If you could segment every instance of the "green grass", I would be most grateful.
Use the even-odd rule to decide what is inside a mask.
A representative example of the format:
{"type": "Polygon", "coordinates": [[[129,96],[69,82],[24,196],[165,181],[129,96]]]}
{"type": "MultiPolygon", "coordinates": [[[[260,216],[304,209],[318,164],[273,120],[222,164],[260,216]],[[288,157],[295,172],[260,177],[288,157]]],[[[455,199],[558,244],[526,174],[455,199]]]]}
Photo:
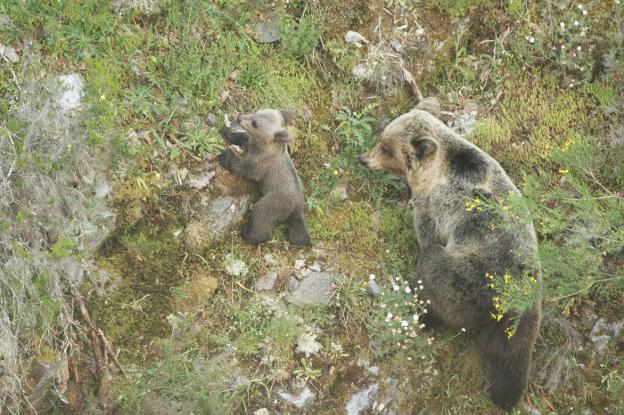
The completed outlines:
{"type": "MultiPolygon", "coordinates": [[[[343,41],[345,30],[360,30],[372,43],[377,40],[375,11],[367,1],[314,4],[297,1],[278,6],[282,41],[275,44],[257,44],[253,30],[258,1],[171,1],[149,18],[137,11],[115,14],[109,1],[6,0],[0,4],[0,14],[7,14],[19,29],[0,32],[2,44],[14,44],[23,37],[32,38],[43,56],[33,67],[53,74],[78,72],[86,79],[86,128],[89,149],[111,155],[107,168],[116,187],[110,202],[117,215],[116,231],[105,241],[98,254],[99,265],[110,273],[110,280],[89,285],[89,310],[129,370],[127,378],[116,377],[114,391],[123,412],[166,410],[201,413],[247,413],[275,402],[274,389],[287,386],[289,378],[305,378],[321,392],[312,411],[331,414],[341,409],[353,390],[353,360],[372,353],[369,341],[380,335],[372,324],[379,302],[364,295],[363,281],[373,272],[383,281],[392,276],[412,278],[418,253],[405,184],[391,176],[373,173],[357,164],[357,157],[375,144],[386,123],[416,103],[407,89],[380,92],[354,80],[349,71],[365,51],[343,41]],[[173,233],[188,225],[186,193],[176,188],[168,173],[171,165],[196,167],[217,155],[224,144],[206,116],[216,114],[218,127],[224,114],[262,107],[292,108],[297,112],[291,155],[302,176],[307,201],[306,212],[316,249],[292,248],[278,231],[273,242],[257,247],[244,244],[235,231],[215,241],[178,239],[173,233]],[[260,276],[273,269],[261,260],[268,252],[278,258],[276,292],[286,291],[295,259],[318,260],[335,275],[337,292],[330,305],[307,309],[275,309],[248,291],[260,276]],[[324,346],[320,354],[304,358],[296,352],[298,337],[310,329],[324,346]],[[197,299],[189,289],[198,269],[217,285],[206,298],[197,299]],[[228,254],[245,262],[250,271],[240,278],[227,274],[224,264],[228,254]],[[341,202],[330,197],[336,185],[345,185],[350,199],[341,202]],[[238,369],[241,383],[230,383],[238,369]]],[[[598,78],[574,89],[561,84],[568,74],[557,59],[549,63],[524,38],[537,24],[546,25],[540,11],[521,2],[426,0],[416,11],[401,1],[384,1],[386,8],[410,28],[422,26],[428,36],[425,50],[407,44],[406,68],[425,68],[419,79],[422,89],[438,96],[447,110],[473,100],[480,104],[479,122],[469,139],[495,156],[525,191],[524,174],[543,170],[546,180],[533,188],[535,200],[551,196],[542,215],[563,224],[570,209],[552,200],[584,193],[571,179],[560,187],[558,169],[575,165],[554,156],[565,143],[603,134],[621,121],[621,67],[608,64],[598,78]],[[453,33],[456,18],[469,16],[464,33],[453,33]],[[498,27],[500,14],[509,17],[510,38],[498,27]]],[[[427,410],[433,413],[496,413],[486,396],[486,373],[466,336],[442,331],[432,333],[436,340],[405,353],[396,349],[389,334],[380,364],[384,374],[411,381],[399,413],[427,410]]],[[[618,366],[596,367],[585,363],[589,394],[568,399],[563,392],[545,392],[540,384],[532,386],[531,403],[545,413],[575,405],[592,408],[617,407],[623,379],[618,366]]],[[[10,116],[20,92],[12,77],[27,63],[24,55],[20,64],[0,65],[0,138],[12,133],[20,167],[32,164],[49,175],[65,172],[65,155],[56,159],[24,149],[28,124],[10,116]]],[[[28,309],[29,329],[52,332],[63,307],[51,277],[38,269],[31,276],[39,311],[28,309]]],[[[621,314],[622,284],[612,281],[561,303],[565,312],[592,300],[608,317],[621,314]]],[[[57,263],[80,257],[80,242],[70,233],[52,238],[44,254],[57,263]]],[[[616,189],[623,185],[620,163],[607,155],[591,164],[601,183],[616,189]]],[[[12,232],[34,220],[36,211],[19,205],[0,221],[0,229],[12,232]]],[[[580,284],[556,295],[568,295],[583,287],[582,270],[596,270],[596,262],[579,262],[574,270],[580,284]]],[[[12,242],[13,257],[30,262],[36,253],[26,244],[12,242]]],[[[583,208],[613,222],[613,210],[599,207],[612,202],[588,202],[583,208]]],[[[602,28],[607,2],[598,2],[590,16],[602,28]]],[[[561,241],[545,241],[541,249],[556,259],[561,241]]],[[[538,226],[541,238],[552,238],[547,220],[538,226]]],[[[615,150],[591,146],[584,151],[617,155],[615,150]]],[[[617,47],[604,53],[606,64],[619,56],[617,47]]],[[[566,260],[588,252],[573,249],[559,259],[566,260]]],[[[397,36],[383,21],[383,36],[397,36]]],[[[552,41],[550,30],[535,45],[552,41]]],[[[604,225],[603,221],[583,216],[584,221],[604,225]]],[[[24,287],[15,285],[10,290],[27,292],[24,287]]]]}

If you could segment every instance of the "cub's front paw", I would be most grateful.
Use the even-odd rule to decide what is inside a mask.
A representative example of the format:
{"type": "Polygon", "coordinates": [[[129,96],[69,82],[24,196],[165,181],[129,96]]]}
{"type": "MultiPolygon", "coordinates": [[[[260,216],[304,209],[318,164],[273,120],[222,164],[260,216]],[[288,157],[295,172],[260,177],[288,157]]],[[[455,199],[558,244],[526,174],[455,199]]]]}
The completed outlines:
{"type": "Polygon", "coordinates": [[[231,171],[233,161],[235,156],[231,150],[224,150],[220,153],[219,158],[220,164],[226,169],[231,171]]]}

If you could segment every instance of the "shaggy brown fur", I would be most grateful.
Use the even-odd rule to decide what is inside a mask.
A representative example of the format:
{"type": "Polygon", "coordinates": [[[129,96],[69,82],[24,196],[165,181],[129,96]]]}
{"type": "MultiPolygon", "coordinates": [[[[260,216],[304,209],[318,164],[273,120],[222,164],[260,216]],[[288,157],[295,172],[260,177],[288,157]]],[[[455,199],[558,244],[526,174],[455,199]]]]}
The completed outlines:
{"type": "Polygon", "coordinates": [[[292,112],[267,109],[238,117],[238,122],[245,132],[233,132],[226,128],[221,130],[222,135],[230,143],[242,146],[246,152],[241,158],[229,150],[224,150],[220,156],[221,164],[230,171],[260,184],[262,196],[253,206],[250,223],[243,226],[240,234],[249,243],[258,244],[271,240],[274,228],[281,223],[287,223],[287,239],[294,245],[309,245],[311,240],[303,212],[304,200],[301,181],[288,154],[287,143],[293,139],[285,127],[292,121],[292,112]]]}
{"type": "Polygon", "coordinates": [[[497,321],[493,319],[493,291],[489,288],[485,273],[502,275],[507,272],[515,279],[526,278],[527,273],[540,279],[536,237],[532,224],[519,224],[512,232],[495,226],[504,214],[486,210],[466,210],[466,202],[476,198],[497,200],[511,192],[519,196],[519,192],[499,163],[483,151],[455,133],[433,115],[439,114],[439,106],[428,98],[413,110],[393,120],[382,133],[381,142],[360,158],[362,164],[374,170],[391,171],[406,178],[411,191],[415,230],[421,251],[417,266],[417,278],[424,282],[423,296],[431,301],[429,323],[440,321],[454,328],[465,328],[475,332],[477,348],[490,367],[491,397],[495,404],[506,409],[513,407],[521,397],[526,386],[533,347],[539,328],[541,316],[541,303],[522,314],[516,333],[509,339],[505,333],[515,316],[510,314],[497,321]]]}

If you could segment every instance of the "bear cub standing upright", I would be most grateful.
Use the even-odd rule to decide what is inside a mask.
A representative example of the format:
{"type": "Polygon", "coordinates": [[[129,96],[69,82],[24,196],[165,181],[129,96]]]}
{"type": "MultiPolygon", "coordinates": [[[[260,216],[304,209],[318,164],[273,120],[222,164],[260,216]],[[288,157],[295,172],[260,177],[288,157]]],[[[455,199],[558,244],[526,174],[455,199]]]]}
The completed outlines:
{"type": "Polygon", "coordinates": [[[301,181],[295,169],[287,150],[287,143],[293,139],[285,127],[292,121],[293,114],[287,110],[264,109],[253,113],[239,116],[237,122],[244,131],[233,131],[224,127],[220,132],[228,142],[242,147],[245,151],[241,157],[230,150],[224,150],[220,155],[220,162],[227,170],[260,184],[262,196],[252,207],[250,222],[242,227],[241,234],[247,243],[258,244],[271,240],[274,227],[285,222],[287,226],[287,238],[294,245],[310,245],[311,241],[304,215],[304,200],[301,181]]]}
{"type": "Polygon", "coordinates": [[[498,226],[501,220],[510,220],[510,212],[470,208],[471,203],[487,199],[495,201],[520,193],[501,166],[492,157],[451,130],[434,115],[439,115],[439,105],[434,98],[427,98],[411,111],[393,120],[381,133],[381,142],[360,157],[360,162],[371,169],[390,171],[405,177],[411,190],[414,224],[420,250],[415,277],[423,281],[422,297],[430,301],[429,322],[440,321],[456,329],[465,328],[474,331],[478,350],[490,368],[490,392],[492,401],[498,406],[507,409],[513,407],[521,397],[526,387],[532,352],[540,324],[541,306],[540,301],[519,316],[511,312],[501,315],[493,304],[495,295],[486,278],[487,274],[505,275],[511,281],[526,278],[536,281],[540,279],[540,266],[537,257],[537,239],[531,223],[515,223],[511,230],[498,226]],[[515,333],[508,337],[517,317],[518,321],[515,333]]]}

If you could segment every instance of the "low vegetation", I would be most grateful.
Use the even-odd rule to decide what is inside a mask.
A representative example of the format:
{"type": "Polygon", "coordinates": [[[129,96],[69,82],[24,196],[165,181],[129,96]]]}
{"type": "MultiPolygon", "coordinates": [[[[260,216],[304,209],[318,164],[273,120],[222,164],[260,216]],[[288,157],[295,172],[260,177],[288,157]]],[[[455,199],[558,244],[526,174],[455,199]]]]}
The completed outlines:
{"type": "Polygon", "coordinates": [[[305,383],[318,394],[309,411],[342,414],[351,395],[368,386],[361,358],[378,365],[383,379],[397,379],[397,413],[497,413],[487,397],[484,371],[466,332],[429,331],[418,322],[427,310],[404,281],[413,280],[418,249],[411,227],[409,193],[399,179],[360,168],[356,157],[372,146],[388,121],[414,106],[415,100],[407,84],[359,80],[350,72],[355,64],[370,62],[371,48],[390,59],[388,76],[395,76],[398,63],[413,73],[424,94],[438,96],[449,124],[476,111],[476,124],[466,137],[496,157],[526,196],[484,209],[529,209],[531,216],[517,216],[536,224],[544,279],[513,287],[502,276],[490,276],[503,310],[523,311],[542,295],[545,315],[527,398],[514,413],[618,413],[623,411],[624,365],[621,334],[612,333],[600,351],[588,337],[599,317],[608,324],[620,322],[624,311],[624,88],[622,5],[619,1],[574,2],[563,0],[542,3],[517,1],[375,0],[324,2],[287,1],[269,5],[254,1],[47,1],[6,0],[0,4],[0,44],[18,50],[16,62],[0,53],[0,413],[28,413],[32,404],[40,413],[251,413],[263,407],[288,410],[279,393],[305,383]],[[216,239],[203,234],[197,214],[202,196],[246,194],[247,188],[218,169],[210,188],[192,193],[181,186],[182,172],[213,165],[224,144],[217,132],[225,115],[262,107],[295,109],[291,155],[303,178],[313,248],[292,248],[279,231],[272,242],[256,247],[244,244],[235,229],[216,239]],[[302,308],[287,304],[278,294],[288,290],[296,259],[310,267],[315,261],[334,276],[335,293],[327,304],[302,308]],[[59,75],[78,73],[85,82],[81,110],[67,114],[58,108],[59,75]],[[255,23],[271,9],[282,41],[258,43],[255,23]],[[43,366],[51,378],[37,402],[28,377],[43,366]],[[255,283],[272,270],[279,274],[272,292],[256,292],[255,283]],[[369,43],[349,44],[343,40],[348,29],[362,33],[369,43]]]}

